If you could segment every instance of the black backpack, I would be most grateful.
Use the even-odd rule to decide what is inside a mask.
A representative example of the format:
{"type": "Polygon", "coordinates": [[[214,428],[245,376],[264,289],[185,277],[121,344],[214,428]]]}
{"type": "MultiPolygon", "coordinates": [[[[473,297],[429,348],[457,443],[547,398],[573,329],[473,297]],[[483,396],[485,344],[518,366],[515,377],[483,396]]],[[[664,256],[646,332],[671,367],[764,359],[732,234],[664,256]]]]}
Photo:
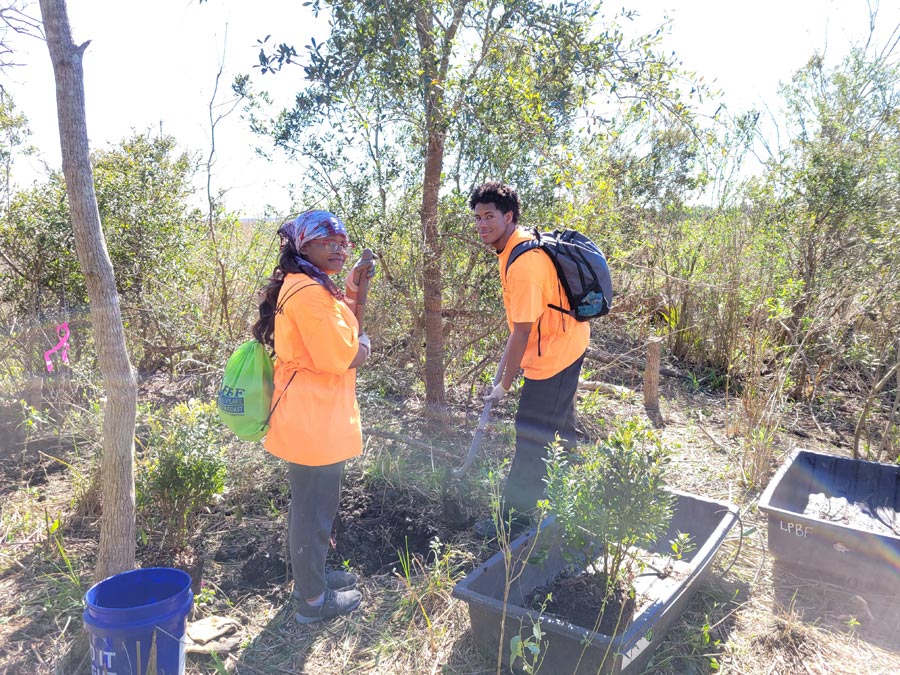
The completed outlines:
{"type": "Polygon", "coordinates": [[[557,305],[549,304],[549,307],[570,315],[580,322],[605,315],[609,312],[613,296],[611,276],[605,256],[596,244],[582,233],[569,229],[560,229],[542,233],[534,229],[534,239],[517,244],[511,251],[506,267],[507,273],[510,265],[523,253],[537,247],[544,251],[553,263],[572,310],[567,310],[557,305]]]}

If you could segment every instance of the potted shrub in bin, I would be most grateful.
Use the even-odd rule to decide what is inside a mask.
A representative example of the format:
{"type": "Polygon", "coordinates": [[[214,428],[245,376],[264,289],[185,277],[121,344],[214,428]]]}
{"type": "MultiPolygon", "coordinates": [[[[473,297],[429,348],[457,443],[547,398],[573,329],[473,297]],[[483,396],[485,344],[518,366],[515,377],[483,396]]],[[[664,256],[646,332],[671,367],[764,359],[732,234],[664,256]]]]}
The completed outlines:
{"type": "Polygon", "coordinates": [[[519,537],[456,585],[454,595],[468,603],[473,636],[480,649],[520,672],[575,673],[636,673],[642,670],[653,651],[693,595],[719,546],[736,520],[736,509],[731,505],[666,489],[663,484],[668,453],[652,431],[634,420],[619,426],[606,442],[583,449],[577,458],[569,458],[555,449],[548,465],[547,509],[553,514],[531,531],[519,537]]]}
{"type": "Polygon", "coordinates": [[[571,458],[558,446],[551,452],[546,481],[547,506],[557,522],[555,534],[567,565],[557,578],[531,594],[533,601],[540,601],[540,595],[549,596],[545,610],[609,635],[620,632],[630,621],[636,607],[632,583],[640,568],[639,551],[648,549],[667,531],[672,515],[673,495],[663,488],[668,452],[654,433],[634,420],[617,428],[607,442],[590,446],[578,458],[571,458]]]}

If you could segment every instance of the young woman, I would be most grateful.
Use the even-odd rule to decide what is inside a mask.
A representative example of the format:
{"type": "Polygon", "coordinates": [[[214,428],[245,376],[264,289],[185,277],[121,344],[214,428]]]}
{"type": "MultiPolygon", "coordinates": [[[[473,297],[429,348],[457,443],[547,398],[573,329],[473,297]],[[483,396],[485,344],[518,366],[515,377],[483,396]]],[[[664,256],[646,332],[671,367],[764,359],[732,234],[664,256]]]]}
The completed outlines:
{"type": "Polygon", "coordinates": [[[295,619],[298,623],[311,623],[350,612],[358,606],[362,597],[355,588],[357,577],[347,571],[326,571],[326,559],[334,516],[338,507],[344,462],[362,452],[361,427],[355,391],[356,368],[366,360],[371,350],[367,336],[358,334],[359,325],[354,313],[358,286],[363,274],[370,279],[376,270],[373,261],[357,262],[348,276],[345,290],[339,289],[330,277],[343,269],[351,247],[343,221],[327,211],[308,211],[279,227],[282,245],[279,262],[263,294],[253,334],[262,343],[274,348],[276,355],[273,401],[277,401],[265,442],[265,450],[286,461],[291,494],[288,524],[288,537],[294,581],[295,619]]]}

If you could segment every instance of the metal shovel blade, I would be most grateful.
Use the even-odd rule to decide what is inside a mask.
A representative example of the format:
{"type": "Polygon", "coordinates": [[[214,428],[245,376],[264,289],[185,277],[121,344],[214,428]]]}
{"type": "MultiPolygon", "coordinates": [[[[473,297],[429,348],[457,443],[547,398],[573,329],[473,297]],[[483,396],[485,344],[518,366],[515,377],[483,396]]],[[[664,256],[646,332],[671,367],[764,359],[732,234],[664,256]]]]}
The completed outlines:
{"type": "MultiPolygon", "coordinates": [[[[490,414],[493,402],[488,399],[485,404],[480,420],[467,455],[463,464],[458,468],[453,470],[453,476],[459,478],[466,472],[473,462],[481,445],[485,430],[490,414]]],[[[495,387],[500,381],[505,368],[506,358],[505,350],[501,359],[498,370],[493,382],[495,387]]]]}

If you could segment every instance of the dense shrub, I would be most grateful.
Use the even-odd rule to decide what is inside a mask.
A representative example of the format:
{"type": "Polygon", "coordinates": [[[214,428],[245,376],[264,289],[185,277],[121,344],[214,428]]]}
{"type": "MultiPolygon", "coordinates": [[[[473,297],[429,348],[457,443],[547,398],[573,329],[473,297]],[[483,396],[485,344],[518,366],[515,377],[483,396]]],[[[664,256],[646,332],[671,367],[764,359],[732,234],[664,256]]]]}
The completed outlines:
{"type": "Polygon", "coordinates": [[[167,413],[160,414],[154,411],[147,413],[144,422],[148,431],[147,439],[140,453],[136,475],[136,503],[143,538],[160,534],[161,541],[176,549],[183,547],[187,542],[197,517],[225,487],[226,465],[223,450],[220,443],[221,427],[215,412],[215,404],[192,400],[177,405],[167,413]]]}

